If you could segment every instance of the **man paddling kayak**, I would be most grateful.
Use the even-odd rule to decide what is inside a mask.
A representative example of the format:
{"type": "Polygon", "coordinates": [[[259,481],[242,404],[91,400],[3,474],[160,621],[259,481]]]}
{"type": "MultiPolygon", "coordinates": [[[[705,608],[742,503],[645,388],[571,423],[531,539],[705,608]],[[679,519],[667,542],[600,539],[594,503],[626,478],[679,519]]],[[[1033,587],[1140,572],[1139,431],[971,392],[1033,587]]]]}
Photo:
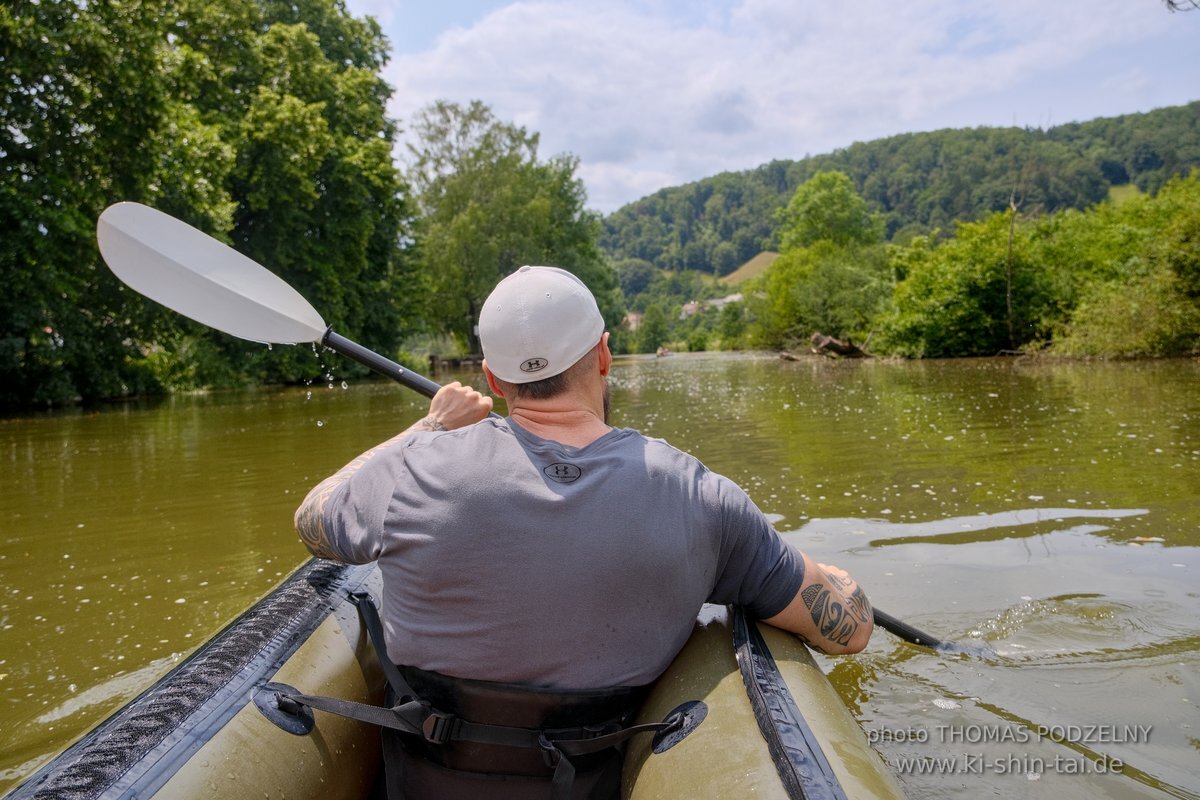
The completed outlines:
{"type": "MultiPolygon", "coordinates": [[[[435,696],[438,709],[496,726],[569,727],[621,720],[687,641],[702,603],[733,604],[831,654],[858,652],[872,632],[872,610],[864,593],[844,571],[820,565],[784,542],[741,488],[665,442],[608,425],[607,375],[613,362],[602,320],[592,294],[574,275],[553,267],[524,267],[500,282],[483,306],[479,322],[487,385],[508,403],[508,418],[489,417],[492,401],[469,387],[449,383],[432,399],[428,415],[399,435],[366,452],[312,490],[296,513],[297,531],[314,555],[350,563],[379,562],[384,582],[382,615],[388,659],[404,666],[417,694],[435,696]]],[[[541,770],[527,759],[505,757],[504,747],[466,746],[400,737],[389,755],[389,792],[400,795],[544,797],[562,753],[552,749],[541,770]]],[[[612,790],[613,758],[586,757],[569,796],[612,790]]]]}

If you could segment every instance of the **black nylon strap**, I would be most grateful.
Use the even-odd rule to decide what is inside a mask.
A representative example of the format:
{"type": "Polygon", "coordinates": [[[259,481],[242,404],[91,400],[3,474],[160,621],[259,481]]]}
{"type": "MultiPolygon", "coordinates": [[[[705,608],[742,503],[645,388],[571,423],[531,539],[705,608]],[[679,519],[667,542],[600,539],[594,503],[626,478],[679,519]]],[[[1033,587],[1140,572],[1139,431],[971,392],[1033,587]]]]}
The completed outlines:
{"type": "Polygon", "coordinates": [[[419,736],[431,741],[463,741],[481,744],[528,748],[555,749],[567,756],[587,755],[615,746],[637,735],[676,727],[680,721],[674,715],[663,722],[632,726],[599,736],[581,737],[581,733],[589,733],[583,729],[544,732],[532,729],[470,722],[456,717],[431,712],[425,704],[413,700],[390,709],[331,697],[280,693],[280,696],[306,706],[371,724],[419,736]],[[429,722],[435,718],[444,725],[440,731],[429,722]]]}
{"type": "MultiPolygon", "coordinates": [[[[524,728],[474,723],[445,715],[438,721],[445,723],[430,730],[423,717],[413,729],[373,720],[382,717],[372,713],[373,719],[347,714],[343,715],[391,728],[421,735],[428,740],[443,742],[452,739],[477,743],[521,747],[538,747],[542,732],[524,728]],[[448,724],[450,730],[443,734],[448,724]]],[[[681,720],[667,720],[660,723],[651,723],[625,728],[602,736],[588,736],[585,728],[558,732],[545,732],[545,741],[552,741],[564,754],[574,756],[595,753],[623,742],[635,735],[645,732],[655,732],[677,726],[681,720]]],[[[358,609],[392,690],[402,702],[415,700],[419,697],[388,656],[380,617],[372,597],[367,592],[357,592],[348,596],[358,609]]],[[[311,703],[304,703],[315,708],[340,713],[311,703]]],[[[424,705],[427,718],[431,712],[428,706],[424,705]]],[[[378,709],[390,715],[394,710],[378,709]]],[[[350,701],[334,701],[345,704],[350,701]]]]}
{"type": "Polygon", "coordinates": [[[341,716],[417,736],[436,744],[457,741],[542,750],[549,766],[553,767],[552,800],[569,800],[576,770],[568,757],[592,754],[615,746],[639,734],[679,728],[683,721],[683,714],[673,714],[662,722],[637,725],[602,734],[597,729],[585,727],[556,730],[541,730],[472,722],[434,710],[429,703],[422,701],[387,654],[382,625],[377,608],[369,593],[350,593],[349,598],[357,607],[392,691],[400,702],[390,709],[337,698],[278,692],[279,701],[290,701],[341,716]]]}
{"type": "Polygon", "coordinates": [[[356,592],[349,595],[349,599],[355,604],[363,621],[389,684],[400,702],[417,699],[417,695],[401,674],[388,655],[380,616],[372,597],[367,592],[356,592]]]}
{"type": "Polygon", "coordinates": [[[422,728],[425,718],[429,716],[428,709],[414,701],[392,708],[369,705],[343,699],[324,696],[314,696],[297,693],[291,694],[280,693],[281,697],[292,700],[302,705],[371,724],[419,736],[423,735],[422,728]]]}
{"type": "Polygon", "coordinates": [[[577,738],[566,736],[560,738],[553,733],[547,734],[547,739],[567,755],[574,756],[590,754],[615,746],[631,738],[636,735],[673,729],[682,724],[683,719],[682,715],[674,714],[662,722],[648,723],[626,727],[608,734],[586,738],[577,738]]]}

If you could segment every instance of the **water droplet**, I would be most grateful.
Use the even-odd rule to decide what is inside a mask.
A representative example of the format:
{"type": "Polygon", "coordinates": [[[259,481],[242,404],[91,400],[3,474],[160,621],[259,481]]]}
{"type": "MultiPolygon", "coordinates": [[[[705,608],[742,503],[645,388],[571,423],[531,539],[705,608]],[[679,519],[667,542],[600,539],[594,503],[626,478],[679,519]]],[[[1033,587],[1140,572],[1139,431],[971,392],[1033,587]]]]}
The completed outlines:
{"type": "Polygon", "coordinates": [[[341,388],[344,390],[348,390],[349,387],[347,382],[344,380],[341,384],[341,388]]]}
{"type": "Polygon", "coordinates": [[[306,394],[306,400],[307,400],[311,399],[312,393],[311,391],[307,391],[306,394]]]}
{"type": "Polygon", "coordinates": [[[317,424],[318,427],[323,427],[325,423],[323,420],[317,420],[316,424],[317,424]]]}
{"type": "Polygon", "coordinates": [[[272,350],[273,350],[273,345],[270,343],[266,343],[266,346],[269,351],[272,350]]]}

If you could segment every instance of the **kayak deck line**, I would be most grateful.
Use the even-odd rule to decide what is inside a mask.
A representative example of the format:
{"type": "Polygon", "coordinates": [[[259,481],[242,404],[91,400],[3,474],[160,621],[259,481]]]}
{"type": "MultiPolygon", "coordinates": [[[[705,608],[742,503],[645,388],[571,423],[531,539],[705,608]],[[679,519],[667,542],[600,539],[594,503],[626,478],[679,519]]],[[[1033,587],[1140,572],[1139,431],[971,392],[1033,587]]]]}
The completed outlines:
{"type": "Polygon", "coordinates": [[[761,800],[794,800],[798,798],[850,798],[854,800],[901,800],[903,790],[807,647],[796,635],[745,617],[741,639],[761,638],[761,646],[756,645],[757,675],[752,672],[749,687],[734,647],[737,609],[707,604],[701,611],[691,638],[653,687],[636,720],[656,720],[685,699],[701,699],[709,710],[704,722],[670,750],[657,754],[644,742],[632,740],[627,749],[622,782],[623,800],[674,800],[681,797],[712,798],[755,797],[761,800]],[[757,716],[749,695],[764,693],[760,680],[770,673],[769,693],[782,711],[757,716]],[[806,745],[794,729],[800,721],[808,728],[806,745]],[[819,773],[814,752],[828,765],[827,775],[819,773]],[[805,748],[807,765],[797,767],[795,755],[805,748]],[[791,772],[793,780],[787,784],[781,771],[791,772]],[[777,739],[774,751],[768,740],[777,739]]]}
{"type": "Polygon", "coordinates": [[[743,680],[760,731],[766,741],[785,790],[793,800],[847,800],[847,796],[804,715],[798,708],[786,682],[780,673],[771,650],[756,626],[749,622],[743,609],[735,607],[733,619],[733,644],[743,680]]]}
{"type": "Polygon", "coordinates": [[[131,702],[112,715],[5,796],[5,800],[54,798],[58,800],[89,800],[94,797],[151,796],[244,705],[239,698],[274,674],[332,612],[347,592],[367,581],[373,570],[349,566],[311,558],[279,586],[131,702]]]}

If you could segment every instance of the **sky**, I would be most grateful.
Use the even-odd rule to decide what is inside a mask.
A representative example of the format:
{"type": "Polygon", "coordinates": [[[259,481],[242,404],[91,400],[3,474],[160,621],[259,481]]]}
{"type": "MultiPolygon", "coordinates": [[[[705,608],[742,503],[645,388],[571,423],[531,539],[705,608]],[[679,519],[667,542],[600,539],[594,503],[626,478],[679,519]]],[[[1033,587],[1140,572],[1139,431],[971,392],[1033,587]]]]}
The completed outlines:
{"type": "MultiPolygon", "coordinates": [[[[1200,11],[1169,13],[1161,0],[997,0],[991,3],[936,0],[859,0],[855,3],[749,0],[345,0],[352,15],[376,17],[391,42],[391,58],[382,75],[394,89],[388,112],[402,124],[435,100],[484,101],[499,120],[515,123],[540,136],[539,158],[569,153],[577,157],[590,208],[606,214],[653,192],[724,172],[750,169],[774,159],[797,159],[900,133],[983,126],[1041,128],[1181,104],[1200,99],[1200,11]]],[[[400,144],[396,155],[403,164],[408,150],[400,144]]]]}

